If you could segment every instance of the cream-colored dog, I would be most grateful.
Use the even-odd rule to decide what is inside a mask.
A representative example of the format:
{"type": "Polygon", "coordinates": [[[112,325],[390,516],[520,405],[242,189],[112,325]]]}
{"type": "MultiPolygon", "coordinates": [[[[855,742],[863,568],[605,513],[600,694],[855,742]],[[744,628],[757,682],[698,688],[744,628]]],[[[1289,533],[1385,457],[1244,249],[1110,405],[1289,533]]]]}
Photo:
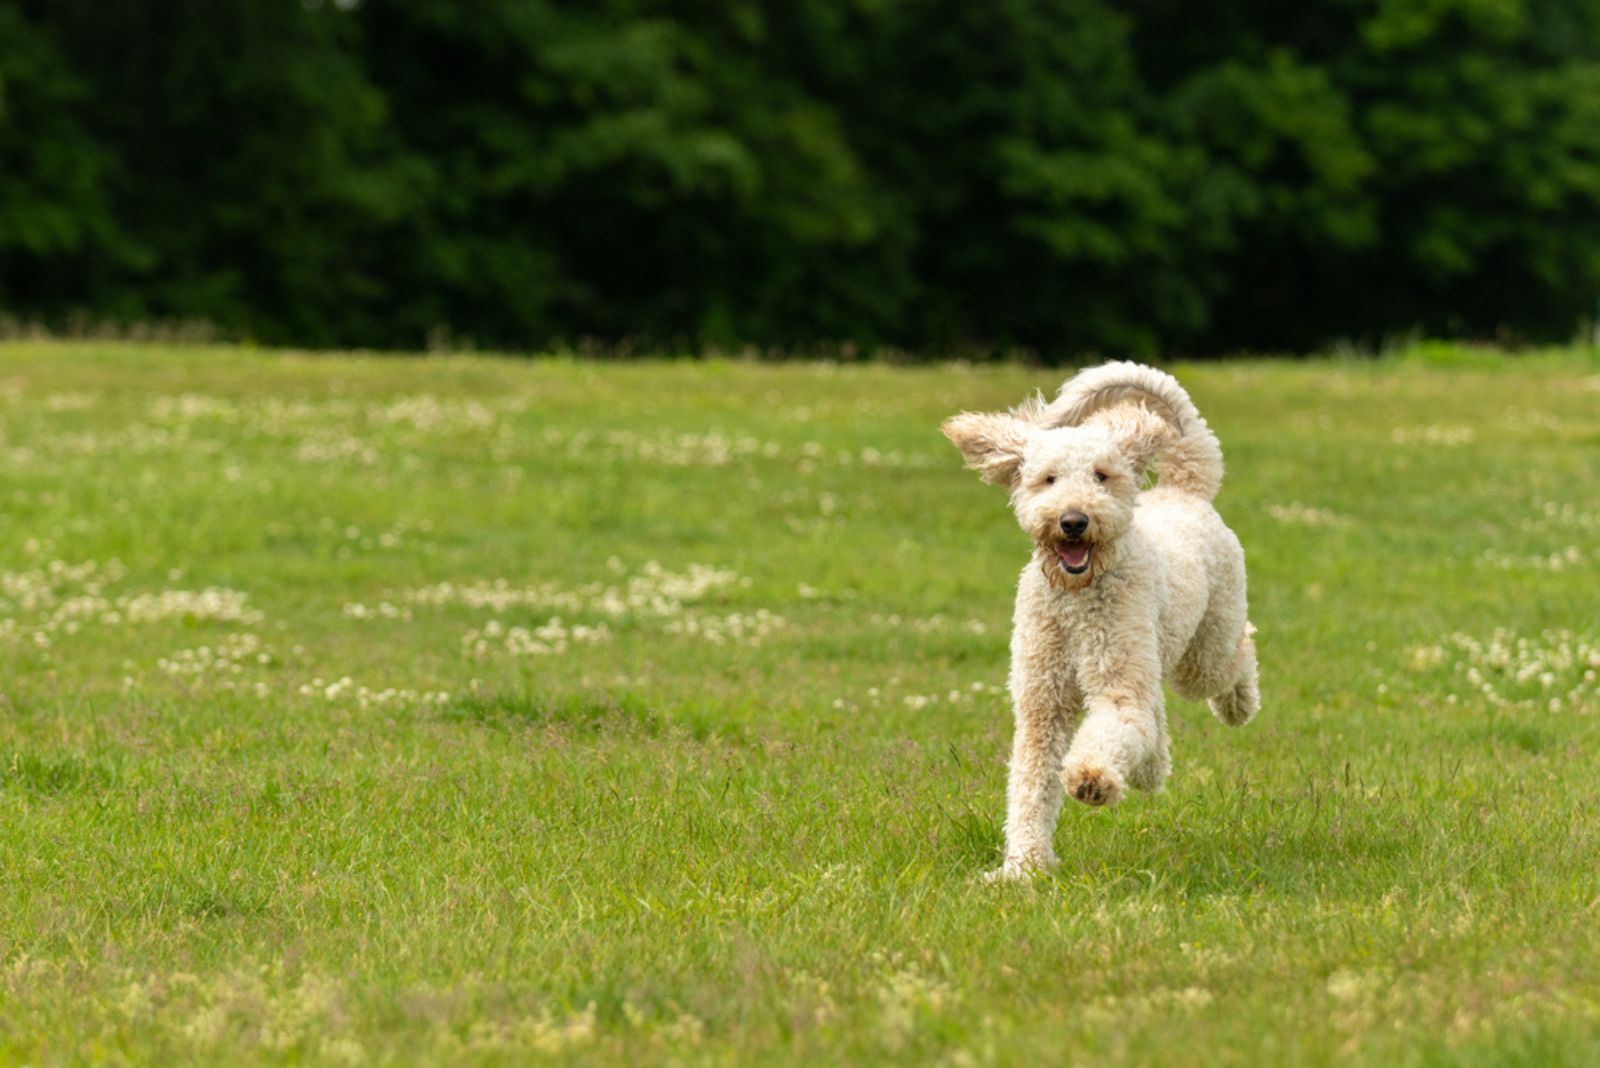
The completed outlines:
{"type": "Polygon", "coordinates": [[[941,428],[985,480],[1008,488],[1016,517],[1034,543],[1034,554],[1020,576],[1013,622],[1009,686],[1015,709],[1015,734],[1009,773],[1004,864],[991,875],[1008,879],[1057,864],[1051,841],[1064,792],[1091,805],[1115,805],[1127,787],[1158,790],[1170,771],[1162,679],[1187,698],[1206,699],[1223,723],[1247,723],[1259,708],[1256,656],[1248,616],[1243,548],[1212,506],[1224,472],[1219,442],[1175,378],[1134,363],[1107,363],[1071,378],[1049,405],[1037,397],[1006,413],[962,413],[941,428]],[[1159,483],[1140,491],[1152,468],[1159,483]]]}

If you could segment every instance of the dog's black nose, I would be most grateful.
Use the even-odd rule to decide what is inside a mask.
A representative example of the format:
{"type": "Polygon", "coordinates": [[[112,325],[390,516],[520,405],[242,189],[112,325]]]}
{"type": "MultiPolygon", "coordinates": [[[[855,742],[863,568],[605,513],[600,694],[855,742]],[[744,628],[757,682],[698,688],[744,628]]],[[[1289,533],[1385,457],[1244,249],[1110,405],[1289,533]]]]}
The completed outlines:
{"type": "Polygon", "coordinates": [[[1069,512],[1060,517],[1060,527],[1064,534],[1074,537],[1080,536],[1087,530],[1089,523],[1089,517],[1081,512],[1069,512]]]}

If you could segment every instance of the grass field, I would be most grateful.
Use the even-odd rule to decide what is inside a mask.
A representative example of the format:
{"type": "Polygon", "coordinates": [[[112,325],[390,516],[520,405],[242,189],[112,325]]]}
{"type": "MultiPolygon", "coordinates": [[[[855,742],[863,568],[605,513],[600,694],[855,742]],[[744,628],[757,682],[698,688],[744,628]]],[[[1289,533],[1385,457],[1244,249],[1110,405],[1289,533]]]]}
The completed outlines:
{"type": "Polygon", "coordinates": [[[966,472],[936,426],[955,409],[1003,406],[1061,376],[1035,369],[305,357],[235,350],[13,344],[0,349],[0,1063],[525,1063],[531,1058],[745,1063],[1596,1064],[1600,1051],[1600,361],[1577,353],[1499,359],[1435,348],[1377,362],[1233,363],[1175,368],[1221,436],[1231,472],[1218,505],[1247,546],[1265,711],[1239,731],[1174,698],[1172,782],[1109,811],[1068,804],[1056,839],[1062,870],[1028,885],[980,885],[997,856],[1010,722],[1003,688],[1011,590],[1028,548],[997,491],[966,472]]]}

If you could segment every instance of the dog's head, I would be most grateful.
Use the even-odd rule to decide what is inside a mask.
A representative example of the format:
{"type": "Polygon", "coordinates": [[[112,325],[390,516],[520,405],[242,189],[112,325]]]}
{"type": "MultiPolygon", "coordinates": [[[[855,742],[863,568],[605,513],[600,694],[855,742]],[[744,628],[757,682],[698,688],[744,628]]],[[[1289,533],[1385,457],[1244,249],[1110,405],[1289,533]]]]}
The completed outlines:
{"type": "Polygon", "coordinates": [[[1039,561],[1051,583],[1065,589],[1086,585],[1114,561],[1117,540],[1129,529],[1139,490],[1152,461],[1175,432],[1167,422],[1139,405],[1126,404],[1094,414],[1080,426],[1049,427],[1047,408],[1036,399],[1008,412],[961,414],[946,421],[941,428],[985,481],[1007,487],[1020,525],[1034,540],[1039,561]]]}

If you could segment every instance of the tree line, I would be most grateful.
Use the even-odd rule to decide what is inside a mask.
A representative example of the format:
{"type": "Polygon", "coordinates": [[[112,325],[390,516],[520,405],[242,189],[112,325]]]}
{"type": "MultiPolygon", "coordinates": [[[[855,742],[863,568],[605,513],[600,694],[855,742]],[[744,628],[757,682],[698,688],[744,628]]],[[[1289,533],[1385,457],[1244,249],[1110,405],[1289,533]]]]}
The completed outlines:
{"type": "Polygon", "coordinates": [[[1027,347],[1049,356],[1299,350],[1402,333],[1567,340],[1600,296],[1600,0],[823,0],[0,0],[0,313],[46,324],[85,314],[112,321],[205,320],[224,333],[276,344],[413,348],[442,335],[511,350],[574,343],[805,349],[837,342],[935,352],[1027,347]]]}

